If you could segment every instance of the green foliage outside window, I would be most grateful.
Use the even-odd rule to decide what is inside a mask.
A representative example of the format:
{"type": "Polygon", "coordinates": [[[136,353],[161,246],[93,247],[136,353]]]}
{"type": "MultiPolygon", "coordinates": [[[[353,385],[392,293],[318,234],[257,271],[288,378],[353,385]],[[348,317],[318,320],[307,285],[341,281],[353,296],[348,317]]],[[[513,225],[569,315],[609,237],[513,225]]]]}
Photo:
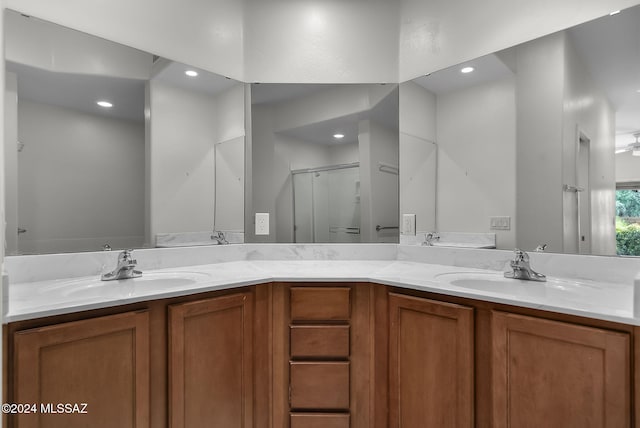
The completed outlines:
{"type": "Polygon", "coordinates": [[[618,190],[616,193],[616,233],[617,255],[640,256],[640,224],[630,222],[626,219],[633,218],[640,218],[640,192],[633,190],[618,190]]]}

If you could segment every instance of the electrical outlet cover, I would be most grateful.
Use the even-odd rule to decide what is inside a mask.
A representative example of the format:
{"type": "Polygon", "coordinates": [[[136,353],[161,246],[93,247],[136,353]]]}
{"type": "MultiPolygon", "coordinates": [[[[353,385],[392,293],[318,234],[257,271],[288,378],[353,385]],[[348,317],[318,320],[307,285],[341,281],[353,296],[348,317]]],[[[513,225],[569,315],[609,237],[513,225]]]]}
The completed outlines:
{"type": "Polygon", "coordinates": [[[255,213],[255,235],[269,235],[269,213],[255,213]]]}
{"type": "Polygon", "coordinates": [[[490,230],[510,230],[510,217],[508,216],[500,216],[496,217],[490,217],[490,230]]]}
{"type": "Polygon", "coordinates": [[[416,235],[416,214],[403,214],[402,221],[402,228],[401,233],[404,235],[416,235]]]}

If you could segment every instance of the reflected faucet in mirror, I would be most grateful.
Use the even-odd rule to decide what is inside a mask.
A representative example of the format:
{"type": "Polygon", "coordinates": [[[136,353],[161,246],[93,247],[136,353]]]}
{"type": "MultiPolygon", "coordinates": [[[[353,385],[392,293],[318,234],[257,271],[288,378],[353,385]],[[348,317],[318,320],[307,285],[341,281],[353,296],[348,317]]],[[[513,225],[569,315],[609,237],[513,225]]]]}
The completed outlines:
{"type": "Polygon", "coordinates": [[[519,249],[515,249],[515,255],[514,259],[510,261],[510,265],[513,271],[508,271],[504,273],[504,277],[507,278],[536,281],[541,282],[546,282],[546,276],[538,273],[533,270],[530,265],[530,260],[529,256],[526,252],[519,249]]]}
{"type": "Polygon", "coordinates": [[[421,244],[424,246],[433,246],[434,241],[439,241],[440,237],[436,232],[432,232],[432,233],[425,234],[425,241],[421,244]]]}
{"type": "Polygon", "coordinates": [[[211,239],[217,242],[218,245],[229,244],[229,242],[226,238],[224,232],[220,231],[214,231],[212,235],[211,234],[211,239]]]}
{"type": "Polygon", "coordinates": [[[137,264],[137,260],[133,259],[131,254],[133,250],[124,250],[118,254],[117,267],[113,271],[106,273],[101,276],[101,280],[104,281],[126,279],[141,277],[143,272],[134,269],[137,264]]]}

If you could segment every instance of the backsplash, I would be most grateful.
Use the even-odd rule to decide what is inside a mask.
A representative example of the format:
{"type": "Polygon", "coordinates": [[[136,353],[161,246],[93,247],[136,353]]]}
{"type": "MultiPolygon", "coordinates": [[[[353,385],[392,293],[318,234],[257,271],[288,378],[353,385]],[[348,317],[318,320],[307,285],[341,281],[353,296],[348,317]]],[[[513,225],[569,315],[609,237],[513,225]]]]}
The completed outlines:
{"type": "MultiPolygon", "coordinates": [[[[513,257],[513,251],[413,245],[381,244],[236,244],[166,248],[138,249],[133,251],[133,258],[137,260],[139,269],[143,271],[156,269],[202,265],[249,260],[358,260],[405,261],[504,271],[509,270],[509,262],[513,257]]],[[[5,271],[12,283],[20,283],[56,279],[98,275],[111,270],[116,266],[118,251],[93,252],[16,256],[6,257],[4,261],[5,271]]],[[[631,284],[640,271],[640,258],[589,256],[530,252],[531,266],[536,271],[549,276],[631,284]]]]}
{"type": "MultiPolygon", "coordinates": [[[[496,233],[476,233],[454,232],[437,232],[438,239],[433,242],[433,246],[441,246],[461,248],[496,248],[496,233]]],[[[416,235],[400,235],[400,245],[421,245],[425,241],[425,237],[429,232],[421,231],[423,232],[416,232],[416,235]]]]}
{"type": "MultiPolygon", "coordinates": [[[[163,248],[187,246],[217,245],[217,242],[211,238],[213,231],[202,231],[200,232],[163,233],[156,234],[156,247],[163,248]]],[[[244,243],[244,232],[238,231],[222,231],[224,234],[225,239],[231,244],[237,244],[244,243]]]]}

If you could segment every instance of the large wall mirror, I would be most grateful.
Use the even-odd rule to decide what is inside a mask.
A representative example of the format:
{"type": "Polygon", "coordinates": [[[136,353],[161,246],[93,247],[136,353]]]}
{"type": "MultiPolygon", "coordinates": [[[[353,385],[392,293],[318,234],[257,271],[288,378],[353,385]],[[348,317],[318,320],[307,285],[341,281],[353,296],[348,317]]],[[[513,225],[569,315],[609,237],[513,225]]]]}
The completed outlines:
{"type": "Polygon", "coordinates": [[[178,245],[210,244],[213,229],[224,231],[238,242],[243,241],[244,187],[245,85],[227,78],[12,11],[5,12],[6,108],[5,144],[7,255],[84,251],[178,245]]]}
{"type": "Polygon", "coordinates": [[[419,105],[422,112],[422,127],[412,132],[417,137],[409,144],[401,139],[401,170],[406,157],[416,164],[429,161],[437,150],[437,185],[426,179],[419,185],[413,184],[414,192],[408,193],[402,181],[402,213],[414,211],[417,215],[419,231],[495,233],[497,248],[531,250],[546,245],[546,251],[601,255],[640,255],[640,129],[640,5],[626,10],[401,84],[401,123],[405,116],[402,105],[419,105]],[[416,198],[425,200],[422,205],[408,204],[416,198]]]}
{"type": "Polygon", "coordinates": [[[253,84],[251,90],[251,138],[252,184],[251,209],[247,211],[247,239],[253,242],[310,243],[330,243],[398,242],[398,101],[398,85],[325,85],[253,84]],[[264,235],[257,233],[253,220],[255,213],[269,213],[269,233],[264,235]]]}

